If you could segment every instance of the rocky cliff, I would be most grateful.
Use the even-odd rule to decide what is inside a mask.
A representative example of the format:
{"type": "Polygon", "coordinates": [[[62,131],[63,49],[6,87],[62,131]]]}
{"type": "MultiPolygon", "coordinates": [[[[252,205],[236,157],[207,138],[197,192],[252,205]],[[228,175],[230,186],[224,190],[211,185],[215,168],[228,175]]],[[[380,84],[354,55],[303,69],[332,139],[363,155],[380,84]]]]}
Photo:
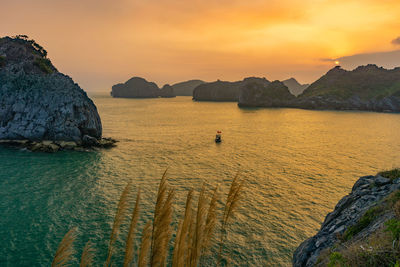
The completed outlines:
{"type": "MultiPolygon", "coordinates": [[[[280,107],[327,110],[359,110],[389,112],[400,112],[400,68],[389,70],[372,65],[368,65],[359,67],[352,71],[347,71],[338,66],[334,68],[304,90],[304,92],[294,99],[290,97],[285,101],[280,95],[270,96],[266,95],[263,97],[278,97],[277,101],[273,99],[257,99],[257,96],[247,96],[248,101],[239,103],[240,106],[249,106],[270,107],[272,101],[281,102],[280,107]]],[[[254,93],[259,92],[255,89],[254,93]]]]}
{"type": "Polygon", "coordinates": [[[300,84],[296,79],[292,78],[282,81],[285,86],[287,86],[291,94],[292,94],[295,96],[297,96],[303,93],[305,89],[307,89],[309,85],[310,84],[300,84]]]}
{"type": "Polygon", "coordinates": [[[205,83],[204,81],[200,80],[191,80],[187,81],[178,83],[172,85],[174,92],[176,96],[193,96],[193,90],[198,86],[201,84],[205,83]]]}
{"type": "Polygon", "coordinates": [[[138,77],[134,77],[123,83],[117,84],[112,87],[112,91],[111,93],[113,97],[134,98],[153,98],[158,97],[159,93],[159,89],[157,85],[153,82],[149,82],[143,78],[138,77]]]}
{"type": "Polygon", "coordinates": [[[400,68],[389,70],[372,65],[361,66],[352,71],[347,71],[338,66],[329,71],[328,73],[312,84],[299,96],[295,106],[300,108],[319,109],[356,110],[384,111],[391,112],[400,112],[400,68]]]}
{"type": "Polygon", "coordinates": [[[251,82],[244,85],[240,88],[240,92],[238,102],[239,107],[256,107],[260,106],[267,107],[280,107],[285,105],[290,102],[295,100],[295,96],[290,93],[288,87],[279,81],[276,81],[266,84],[251,82]]]}
{"type": "Polygon", "coordinates": [[[219,81],[209,83],[205,83],[198,86],[194,89],[193,94],[193,100],[200,101],[238,101],[241,87],[245,86],[250,83],[255,83],[265,85],[270,82],[264,78],[250,77],[243,80],[244,81],[231,82],[223,81],[219,81]]]}
{"type": "Polygon", "coordinates": [[[317,234],[302,243],[294,252],[293,263],[294,267],[307,266],[393,266],[400,257],[400,252],[397,247],[392,247],[393,241],[399,238],[390,234],[391,231],[400,233],[400,169],[380,173],[375,176],[369,176],[361,177],[354,185],[350,194],[340,200],[333,211],[327,215],[317,234]]]}
{"type": "Polygon", "coordinates": [[[118,98],[147,98],[170,97],[175,97],[174,89],[170,85],[166,84],[161,90],[155,82],[149,82],[145,79],[140,77],[134,77],[123,83],[117,84],[112,87],[111,96],[118,98]]]}
{"type": "Polygon", "coordinates": [[[6,139],[53,140],[59,140],[81,142],[84,136],[99,139],[102,135],[102,127],[100,118],[95,105],[83,90],[69,77],[57,71],[47,56],[47,52],[40,45],[24,36],[18,36],[14,38],[6,37],[0,39],[0,139],[6,139]]]}

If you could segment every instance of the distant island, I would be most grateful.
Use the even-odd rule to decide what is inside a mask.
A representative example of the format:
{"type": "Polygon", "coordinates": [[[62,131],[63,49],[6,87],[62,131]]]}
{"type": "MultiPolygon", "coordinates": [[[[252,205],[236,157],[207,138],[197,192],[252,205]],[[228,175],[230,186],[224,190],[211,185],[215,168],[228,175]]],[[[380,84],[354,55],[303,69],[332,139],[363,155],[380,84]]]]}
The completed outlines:
{"type": "Polygon", "coordinates": [[[176,96],[173,87],[167,84],[161,89],[153,82],[149,82],[145,79],[140,77],[134,77],[123,83],[117,84],[112,87],[111,96],[118,98],[150,98],[167,97],[167,98],[176,96]]]}
{"type": "Polygon", "coordinates": [[[59,72],[47,57],[47,51],[33,40],[28,39],[27,35],[20,35],[13,37],[0,37],[0,144],[10,144],[25,147],[31,150],[38,150],[52,152],[60,149],[99,146],[108,146],[114,144],[112,140],[102,139],[102,126],[100,117],[94,103],[80,87],[70,77],[59,72]]]}
{"type": "Polygon", "coordinates": [[[256,83],[262,86],[269,84],[269,81],[264,78],[250,77],[246,78],[242,81],[231,82],[227,81],[220,81],[220,80],[213,82],[208,83],[204,83],[196,87],[193,92],[193,100],[200,101],[234,101],[234,102],[238,101],[240,88],[250,83],[256,83]]]}
{"type": "Polygon", "coordinates": [[[238,105],[241,107],[287,107],[308,109],[331,110],[360,110],[386,112],[400,112],[400,68],[389,70],[373,65],[366,66],[361,66],[352,71],[347,71],[338,66],[332,69],[318,80],[313,83],[301,94],[297,97],[288,94],[289,90],[285,84],[286,91],[281,84],[276,83],[274,87],[263,86],[259,84],[251,84],[241,87],[238,105]]]}
{"type": "MultiPolygon", "coordinates": [[[[267,78],[250,77],[240,81],[233,82],[223,81],[219,81],[207,83],[202,84],[196,87],[193,92],[193,100],[200,101],[231,101],[236,102],[239,100],[241,88],[245,87],[249,84],[256,83],[260,85],[261,87],[266,86],[271,82],[266,79],[267,78]]],[[[302,85],[295,80],[297,79],[291,78],[282,82],[289,88],[289,90],[292,94],[296,96],[302,93],[308,86],[308,84],[302,85]]]]}
{"type": "Polygon", "coordinates": [[[172,85],[174,92],[176,96],[193,96],[193,92],[196,87],[200,85],[205,83],[204,81],[200,80],[190,80],[188,81],[187,81],[176,83],[172,85]]]}

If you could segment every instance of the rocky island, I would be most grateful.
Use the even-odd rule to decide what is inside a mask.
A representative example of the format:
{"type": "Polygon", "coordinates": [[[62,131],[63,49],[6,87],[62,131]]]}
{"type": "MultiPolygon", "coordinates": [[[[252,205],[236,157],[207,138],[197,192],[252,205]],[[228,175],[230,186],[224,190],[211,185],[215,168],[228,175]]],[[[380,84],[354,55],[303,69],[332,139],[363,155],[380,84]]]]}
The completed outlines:
{"type": "Polygon", "coordinates": [[[238,101],[239,97],[240,88],[250,83],[254,83],[262,85],[266,85],[270,82],[264,78],[250,77],[246,78],[242,81],[231,82],[218,80],[218,81],[207,83],[202,84],[196,87],[193,92],[193,100],[200,101],[234,101],[234,102],[238,101]]]}
{"type": "Polygon", "coordinates": [[[175,97],[174,90],[171,86],[167,84],[161,89],[157,86],[157,84],[153,82],[149,82],[145,79],[140,77],[134,77],[123,83],[117,84],[112,87],[111,96],[118,98],[147,98],[170,97],[175,97]]]}
{"type": "Polygon", "coordinates": [[[174,92],[176,95],[177,96],[193,96],[193,90],[198,86],[205,83],[204,81],[200,80],[190,80],[188,81],[187,81],[176,83],[172,85],[174,92]]]}
{"type": "Polygon", "coordinates": [[[14,37],[5,37],[0,39],[0,139],[2,144],[10,144],[28,148],[32,150],[55,151],[62,149],[78,149],[82,147],[111,147],[115,142],[110,139],[102,139],[102,124],[96,107],[93,102],[81,88],[69,77],[59,72],[47,57],[47,51],[33,40],[29,40],[27,36],[21,35],[14,37]]]}
{"type": "Polygon", "coordinates": [[[251,88],[242,87],[238,105],[244,107],[248,106],[267,107],[282,107],[327,110],[358,110],[388,112],[400,112],[400,68],[397,68],[389,70],[372,65],[361,66],[352,71],[347,71],[338,66],[332,69],[327,73],[304,90],[304,92],[295,98],[286,94],[286,90],[280,91],[283,93],[271,95],[267,93],[260,94],[261,90],[270,90],[265,86],[259,86],[258,90],[251,88]],[[279,101],[280,105],[276,105],[279,101]]]}
{"type": "Polygon", "coordinates": [[[340,200],[333,211],[327,215],[320,229],[316,235],[303,242],[295,251],[292,262],[294,267],[313,266],[394,266],[399,263],[400,253],[398,246],[400,234],[400,168],[389,171],[382,172],[374,176],[363,176],[354,185],[350,194],[340,200]]]}

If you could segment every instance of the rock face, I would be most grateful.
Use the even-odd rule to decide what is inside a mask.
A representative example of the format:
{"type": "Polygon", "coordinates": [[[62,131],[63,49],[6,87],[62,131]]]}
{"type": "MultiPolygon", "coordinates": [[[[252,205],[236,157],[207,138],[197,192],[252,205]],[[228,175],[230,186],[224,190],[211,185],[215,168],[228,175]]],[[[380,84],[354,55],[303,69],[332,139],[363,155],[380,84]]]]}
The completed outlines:
{"type": "Polygon", "coordinates": [[[173,87],[168,84],[167,84],[165,85],[164,85],[162,89],[159,90],[159,96],[162,97],[168,98],[175,97],[177,96],[174,93],[174,91],[173,87]]]}
{"type": "Polygon", "coordinates": [[[290,93],[288,88],[280,81],[275,81],[266,85],[252,82],[245,85],[240,88],[240,93],[238,101],[238,105],[241,107],[256,107],[260,106],[267,107],[280,107],[291,101],[295,101],[295,97],[290,93]]]}
{"type": "MultiPolygon", "coordinates": [[[[333,212],[329,213],[326,217],[318,233],[304,242],[295,250],[292,263],[294,267],[311,266],[325,266],[325,264],[321,263],[319,258],[323,250],[329,249],[335,246],[341,237],[345,236],[346,230],[359,223],[361,218],[381,201],[386,198],[392,193],[400,189],[400,177],[396,179],[389,179],[379,175],[375,176],[369,176],[361,177],[354,185],[350,194],[341,199],[337,204],[333,212]]],[[[381,213],[367,225],[358,232],[351,236],[352,239],[359,240],[363,239],[382,227],[387,220],[394,217],[393,211],[386,211],[381,213]]]]}
{"type": "Polygon", "coordinates": [[[292,78],[282,81],[285,86],[287,86],[291,94],[292,94],[295,96],[297,96],[304,92],[304,90],[308,88],[309,84],[300,84],[296,79],[292,78]]]}
{"type": "MultiPolygon", "coordinates": [[[[389,70],[372,65],[368,65],[359,67],[352,71],[347,71],[338,66],[331,70],[325,75],[305,89],[304,92],[294,99],[290,98],[286,101],[281,101],[281,107],[327,110],[360,110],[386,112],[400,112],[400,68],[389,70]]],[[[270,101],[258,100],[256,96],[246,98],[254,102],[247,102],[246,106],[270,107],[270,101]]]]}
{"type": "Polygon", "coordinates": [[[32,40],[28,40],[27,36],[18,36],[14,38],[6,37],[0,39],[0,56],[1,60],[0,71],[0,139],[10,139],[19,140],[23,139],[34,140],[59,140],[81,142],[82,138],[86,135],[99,139],[102,135],[102,124],[96,106],[83,90],[69,77],[57,71],[47,57],[47,53],[42,47],[32,40]]]}
{"type": "Polygon", "coordinates": [[[174,92],[176,96],[193,96],[193,90],[198,86],[201,84],[205,83],[204,81],[200,80],[191,80],[183,82],[182,82],[172,85],[174,92]]]}
{"type": "Polygon", "coordinates": [[[149,82],[143,78],[139,77],[133,77],[126,82],[122,84],[122,83],[112,86],[111,96],[118,98],[147,98],[170,97],[175,97],[174,90],[171,86],[167,84],[161,89],[157,86],[157,84],[153,82],[149,82]]]}
{"type": "Polygon", "coordinates": [[[389,70],[372,65],[361,66],[352,71],[347,71],[338,66],[329,71],[328,73],[312,84],[299,96],[295,106],[300,108],[319,109],[356,110],[384,111],[391,112],[400,112],[400,68],[389,70]]]}
{"type": "Polygon", "coordinates": [[[266,85],[270,82],[264,78],[250,77],[243,80],[244,81],[231,82],[223,81],[219,81],[209,83],[205,83],[198,86],[194,89],[193,94],[193,100],[200,101],[238,101],[241,87],[245,86],[250,83],[254,83],[266,85]]]}
{"type": "Polygon", "coordinates": [[[138,77],[133,77],[123,84],[117,84],[112,87],[112,93],[111,93],[113,97],[136,98],[153,98],[158,97],[159,93],[159,89],[157,85],[142,78],[138,77]]]}

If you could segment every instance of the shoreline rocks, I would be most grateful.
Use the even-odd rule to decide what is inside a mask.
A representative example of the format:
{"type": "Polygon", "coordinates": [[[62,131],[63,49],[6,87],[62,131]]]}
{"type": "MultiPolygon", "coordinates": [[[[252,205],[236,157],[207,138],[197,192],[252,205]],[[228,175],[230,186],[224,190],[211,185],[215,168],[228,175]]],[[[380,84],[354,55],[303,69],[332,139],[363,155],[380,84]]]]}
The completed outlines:
{"type": "MultiPolygon", "coordinates": [[[[361,219],[367,212],[372,210],[392,193],[396,191],[400,190],[400,177],[393,179],[386,178],[379,175],[373,176],[365,176],[360,178],[353,186],[351,193],[341,199],[337,204],[332,212],[327,215],[317,234],[303,242],[294,252],[292,263],[294,267],[313,266],[319,266],[320,256],[324,251],[343,245],[340,245],[348,234],[350,229],[359,223],[361,219]]],[[[352,240],[361,240],[366,238],[378,229],[381,229],[386,221],[394,217],[393,211],[389,211],[383,212],[358,232],[351,236],[352,240]]]]}
{"type": "Polygon", "coordinates": [[[60,151],[68,150],[79,151],[91,151],[99,149],[106,149],[110,148],[115,147],[118,141],[111,138],[106,138],[96,139],[92,137],[87,136],[82,142],[68,141],[60,141],[44,140],[40,141],[24,140],[0,140],[0,146],[4,146],[16,148],[25,149],[32,152],[43,152],[52,153],[60,151]]]}

